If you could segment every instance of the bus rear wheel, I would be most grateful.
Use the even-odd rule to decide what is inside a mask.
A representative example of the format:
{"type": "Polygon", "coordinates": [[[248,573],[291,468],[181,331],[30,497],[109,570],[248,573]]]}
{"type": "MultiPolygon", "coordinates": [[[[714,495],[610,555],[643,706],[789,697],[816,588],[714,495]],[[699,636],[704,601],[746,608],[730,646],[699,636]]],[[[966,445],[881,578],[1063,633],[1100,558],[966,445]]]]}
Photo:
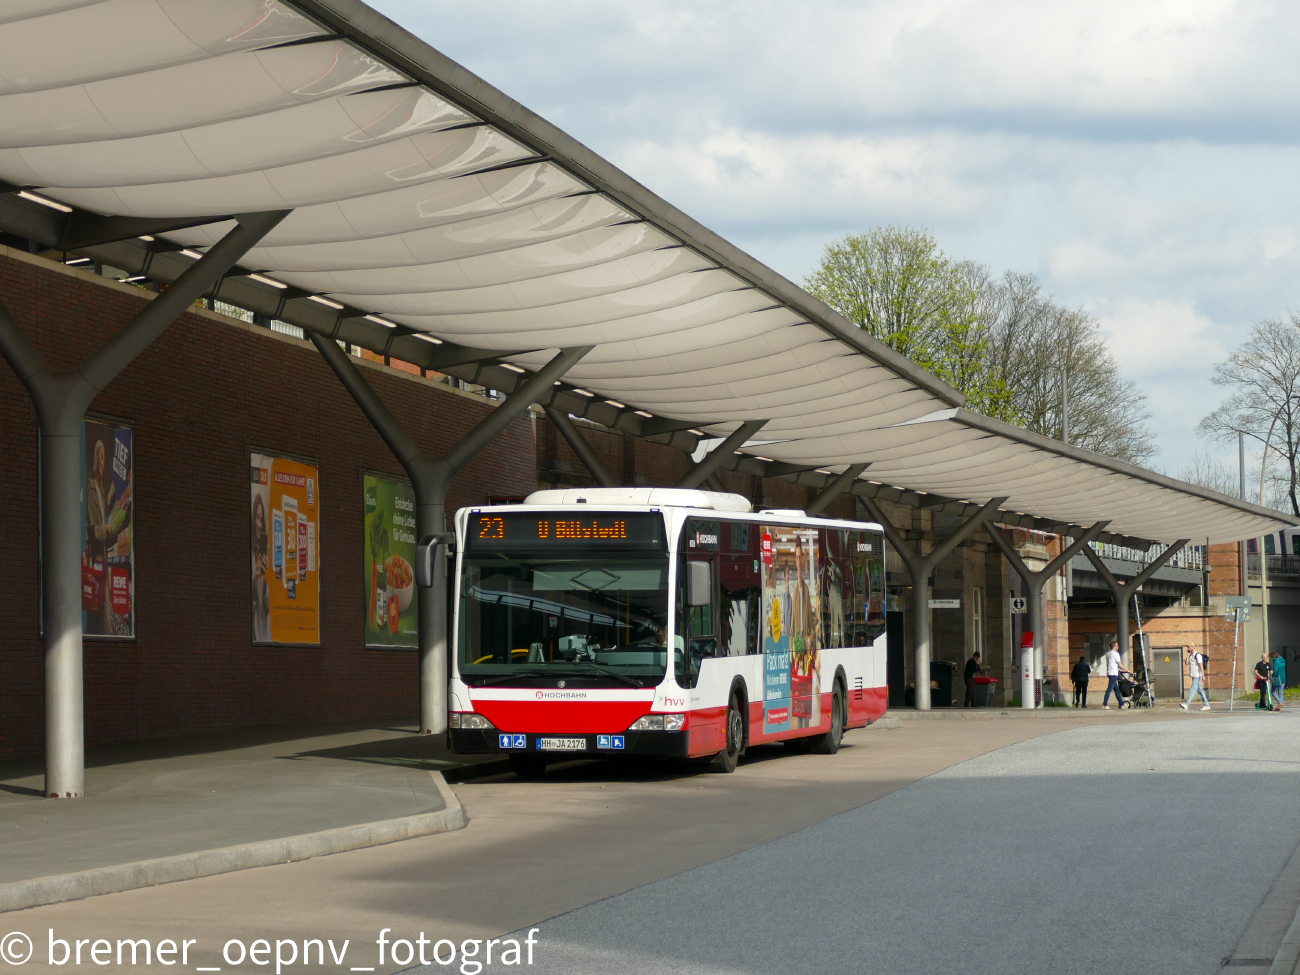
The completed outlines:
{"type": "Polygon", "coordinates": [[[530,753],[516,753],[508,756],[511,767],[515,774],[521,778],[531,780],[542,779],[547,763],[546,756],[530,753]]]}
{"type": "Polygon", "coordinates": [[[713,772],[728,773],[734,772],[744,748],[745,726],[740,697],[734,693],[730,701],[726,721],[726,741],[724,749],[715,756],[711,765],[713,772]]]}
{"type": "Polygon", "coordinates": [[[839,751],[843,735],[845,710],[843,696],[840,686],[836,684],[832,698],[830,729],[824,734],[816,738],[813,750],[819,754],[833,755],[839,751]]]}

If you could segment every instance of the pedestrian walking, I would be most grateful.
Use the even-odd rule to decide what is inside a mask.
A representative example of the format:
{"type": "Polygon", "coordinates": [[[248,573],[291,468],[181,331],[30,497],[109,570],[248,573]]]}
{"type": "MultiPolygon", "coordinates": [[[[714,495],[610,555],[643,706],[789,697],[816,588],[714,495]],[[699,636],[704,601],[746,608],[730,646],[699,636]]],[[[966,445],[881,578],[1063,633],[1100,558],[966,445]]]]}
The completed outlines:
{"type": "Polygon", "coordinates": [[[1112,641],[1110,647],[1103,660],[1106,672],[1108,683],[1103,700],[1103,709],[1109,709],[1109,701],[1113,691],[1117,701],[1122,709],[1124,702],[1118,687],[1118,682],[1122,664],[1118,648],[1118,641],[1112,641]]]}
{"type": "Polygon", "coordinates": [[[1075,707],[1087,708],[1086,700],[1091,669],[1083,653],[1071,670],[1070,677],[1073,684],[1074,694],[1073,698],[1075,707]]]}
{"type": "Polygon", "coordinates": [[[1286,680],[1286,660],[1280,652],[1275,651],[1273,657],[1272,671],[1273,679],[1273,710],[1278,711],[1282,710],[1286,680]]]}
{"type": "Polygon", "coordinates": [[[1205,654],[1194,651],[1192,647],[1188,645],[1183,647],[1191,685],[1191,690],[1186,701],[1180,704],[1180,708],[1187,711],[1193,699],[1199,694],[1203,701],[1202,711],[1211,710],[1210,701],[1203,685],[1207,660],[1205,654]]]}
{"type": "Polygon", "coordinates": [[[965,686],[964,707],[975,707],[974,694],[974,677],[982,672],[980,651],[975,651],[966,663],[964,671],[965,686]]]}
{"type": "Polygon", "coordinates": [[[1271,691],[1272,669],[1270,665],[1267,651],[1264,651],[1255,666],[1256,680],[1254,687],[1259,691],[1259,701],[1255,704],[1256,709],[1272,710],[1271,691]]]}

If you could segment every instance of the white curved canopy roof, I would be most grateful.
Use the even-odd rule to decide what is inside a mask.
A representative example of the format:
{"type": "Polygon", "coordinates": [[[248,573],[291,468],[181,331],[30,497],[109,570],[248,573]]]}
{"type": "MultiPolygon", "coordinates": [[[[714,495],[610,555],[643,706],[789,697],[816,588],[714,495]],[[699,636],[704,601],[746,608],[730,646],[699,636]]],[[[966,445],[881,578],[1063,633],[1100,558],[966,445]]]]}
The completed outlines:
{"type": "Polygon", "coordinates": [[[724,435],[743,421],[768,420],[750,453],[790,465],[836,471],[855,463],[871,463],[862,479],[965,501],[1007,496],[1006,509],[1069,526],[1109,519],[1111,532],[1149,539],[1231,540],[1267,531],[1283,517],[961,411],[961,396],[658,198],[585,148],[359,2],[330,0],[0,0],[0,179],[85,211],[115,217],[198,219],[167,237],[199,250],[229,230],[231,214],[273,209],[293,210],[242,262],[265,277],[409,329],[535,368],[563,347],[595,345],[565,380],[630,408],[724,435]]]}

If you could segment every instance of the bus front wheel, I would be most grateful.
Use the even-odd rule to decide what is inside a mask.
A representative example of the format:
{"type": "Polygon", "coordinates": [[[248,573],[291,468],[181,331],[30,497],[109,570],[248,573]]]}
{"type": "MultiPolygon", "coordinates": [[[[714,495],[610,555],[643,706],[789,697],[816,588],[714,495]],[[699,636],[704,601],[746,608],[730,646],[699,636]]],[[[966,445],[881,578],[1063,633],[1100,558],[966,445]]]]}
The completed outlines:
{"type": "Polygon", "coordinates": [[[731,773],[735,770],[744,747],[745,733],[745,724],[739,695],[733,694],[730,701],[726,721],[726,739],[724,749],[717,754],[712,762],[713,771],[723,773],[731,773]]]}
{"type": "Polygon", "coordinates": [[[535,780],[543,777],[547,762],[546,756],[530,753],[516,753],[508,756],[511,767],[516,775],[524,779],[535,780]]]}
{"type": "Polygon", "coordinates": [[[845,711],[843,695],[839,684],[836,684],[832,698],[830,729],[824,734],[815,739],[814,751],[819,754],[833,755],[839,751],[844,729],[844,715],[845,711]]]}

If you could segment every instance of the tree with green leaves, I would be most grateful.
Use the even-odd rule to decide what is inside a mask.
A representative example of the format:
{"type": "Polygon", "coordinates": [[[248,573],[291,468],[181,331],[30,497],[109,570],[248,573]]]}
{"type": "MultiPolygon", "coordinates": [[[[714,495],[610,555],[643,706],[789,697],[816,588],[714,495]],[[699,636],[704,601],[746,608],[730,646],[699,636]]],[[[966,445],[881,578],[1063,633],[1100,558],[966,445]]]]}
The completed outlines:
{"type": "Polygon", "coordinates": [[[860,327],[964,393],[970,409],[1054,438],[1062,435],[1062,382],[1068,390],[1071,444],[1137,463],[1157,451],[1145,426],[1148,417],[1142,394],[1121,376],[1093,315],[1057,304],[1032,275],[1008,272],[995,280],[984,266],[947,257],[927,231],[883,226],[862,235],[849,235],[826,246],[819,267],[806,279],[805,288],[860,327]]]}
{"type": "Polygon", "coordinates": [[[806,289],[873,336],[966,394],[973,408],[992,416],[1008,418],[1009,400],[1000,379],[987,368],[989,345],[988,325],[980,310],[988,273],[977,265],[948,259],[928,232],[908,228],[882,227],[863,235],[849,235],[826,246],[820,266],[805,281],[806,289]]]}

